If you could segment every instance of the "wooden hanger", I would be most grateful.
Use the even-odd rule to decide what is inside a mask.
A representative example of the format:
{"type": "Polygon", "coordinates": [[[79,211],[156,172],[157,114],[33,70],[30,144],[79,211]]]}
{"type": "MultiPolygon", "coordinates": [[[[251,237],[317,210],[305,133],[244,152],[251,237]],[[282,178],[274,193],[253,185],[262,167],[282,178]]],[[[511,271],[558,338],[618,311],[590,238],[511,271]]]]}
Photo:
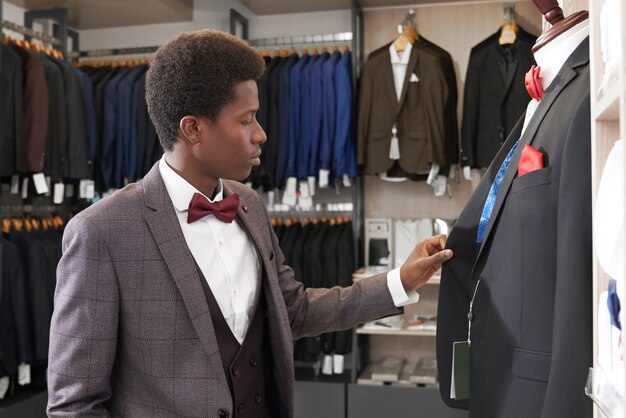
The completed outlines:
{"type": "Polygon", "coordinates": [[[324,53],[328,52],[328,48],[325,46],[324,45],[321,49],[321,52],[324,53]]]}
{"type": "Polygon", "coordinates": [[[510,45],[514,43],[516,39],[519,28],[515,19],[515,8],[514,3],[505,3],[503,6],[504,22],[501,28],[499,39],[499,45],[510,45]]]}
{"type": "Polygon", "coordinates": [[[281,53],[281,55],[283,58],[287,58],[289,55],[289,50],[286,48],[284,48],[281,53]]]}
{"type": "Polygon", "coordinates": [[[419,34],[416,28],[409,26],[403,31],[401,35],[397,37],[394,41],[394,46],[397,52],[403,52],[408,44],[411,44],[418,38],[419,34]]]}
{"type": "Polygon", "coordinates": [[[265,50],[261,51],[261,56],[264,57],[268,57],[270,56],[270,52],[268,50],[265,50]]]}
{"type": "Polygon", "coordinates": [[[11,228],[11,220],[8,218],[2,218],[2,232],[3,234],[7,234],[10,232],[11,228]]]}
{"type": "Polygon", "coordinates": [[[277,58],[281,56],[281,52],[279,48],[275,48],[274,50],[273,57],[277,58]]]}
{"type": "Polygon", "coordinates": [[[534,53],[553,40],[578,24],[588,19],[589,15],[589,12],[585,10],[577,12],[564,19],[563,11],[559,5],[557,0],[533,0],[533,2],[544,16],[547,22],[553,26],[541,35],[540,35],[532,49],[533,54],[534,53]]]}
{"type": "Polygon", "coordinates": [[[23,229],[24,224],[22,219],[18,218],[12,218],[11,221],[11,225],[13,229],[19,232],[23,229]]]}
{"type": "Polygon", "coordinates": [[[319,55],[318,49],[315,47],[314,46],[311,50],[311,55],[319,55]]]}
{"type": "Polygon", "coordinates": [[[301,51],[301,55],[303,55],[308,54],[308,50],[307,48],[303,48],[301,51]]]}

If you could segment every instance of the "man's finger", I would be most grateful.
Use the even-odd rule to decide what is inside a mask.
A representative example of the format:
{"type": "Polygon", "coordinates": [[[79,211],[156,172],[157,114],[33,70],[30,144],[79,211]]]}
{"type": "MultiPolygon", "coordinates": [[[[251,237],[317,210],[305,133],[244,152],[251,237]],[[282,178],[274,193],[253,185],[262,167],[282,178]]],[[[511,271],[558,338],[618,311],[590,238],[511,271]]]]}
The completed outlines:
{"type": "Polygon", "coordinates": [[[447,261],[453,257],[453,252],[449,249],[445,249],[447,250],[440,251],[428,257],[422,258],[419,262],[420,266],[426,269],[433,267],[439,264],[442,264],[447,261]]]}

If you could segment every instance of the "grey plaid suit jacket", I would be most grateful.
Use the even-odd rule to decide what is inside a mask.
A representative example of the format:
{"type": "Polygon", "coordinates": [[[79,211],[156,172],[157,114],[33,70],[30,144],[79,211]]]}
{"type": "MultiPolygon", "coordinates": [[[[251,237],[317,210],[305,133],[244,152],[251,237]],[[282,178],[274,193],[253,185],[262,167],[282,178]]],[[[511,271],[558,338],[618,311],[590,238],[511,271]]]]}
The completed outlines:
{"type": "MultiPolygon", "coordinates": [[[[143,181],[130,185],[81,212],[68,223],[63,240],[63,256],[58,266],[49,355],[49,417],[96,416],[151,417],[216,417],[220,408],[233,413],[232,402],[223,368],[209,310],[194,263],[156,164],[143,181]]],[[[383,274],[356,283],[349,288],[305,289],[294,277],[292,269],[286,266],[262,199],[252,190],[236,182],[224,181],[225,196],[236,191],[241,196],[237,219],[255,244],[263,267],[263,293],[267,303],[268,326],[280,411],[272,411],[272,416],[293,417],[293,339],[349,328],[365,321],[399,312],[393,303],[383,274]]]]}

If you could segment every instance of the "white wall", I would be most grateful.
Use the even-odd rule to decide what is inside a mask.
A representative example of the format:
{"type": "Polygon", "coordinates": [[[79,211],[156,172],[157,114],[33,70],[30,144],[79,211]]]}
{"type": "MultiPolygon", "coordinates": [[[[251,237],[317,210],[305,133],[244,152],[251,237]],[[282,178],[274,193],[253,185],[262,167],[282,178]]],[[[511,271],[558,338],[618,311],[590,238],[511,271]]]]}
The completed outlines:
{"type": "Polygon", "coordinates": [[[108,48],[117,48],[161,45],[181,32],[203,29],[215,29],[229,31],[229,8],[234,8],[249,19],[254,16],[247,8],[235,0],[231,0],[227,2],[220,0],[195,0],[194,5],[193,18],[192,22],[184,22],[123,27],[87,30],[79,30],[81,50],[86,50],[108,48]]]}
{"type": "MultiPolygon", "coordinates": [[[[194,0],[193,20],[189,22],[183,22],[86,30],[79,30],[81,50],[152,46],[161,45],[181,32],[202,29],[216,29],[229,32],[229,9],[233,8],[249,19],[249,38],[253,39],[320,34],[327,34],[351,31],[351,10],[257,16],[236,0],[194,0]]],[[[18,24],[23,24],[24,9],[3,0],[3,18],[18,24]]],[[[44,28],[36,24],[37,31],[44,28]]]]}
{"type": "Polygon", "coordinates": [[[2,19],[10,21],[17,24],[23,25],[24,21],[24,14],[25,10],[6,1],[2,1],[3,15],[2,19]]]}
{"type": "Polygon", "coordinates": [[[249,34],[250,39],[277,37],[286,36],[320,34],[327,34],[351,31],[351,10],[340,10],[338,11],[316,12],[257,16],[249,22],[249,34]]]}
{"type": "Polygon", "coordinates": [[[229,32],[229,9],[233,8],[250,20],[248,26],[250,39],[344,32],[351,31],[351,10],[322,12],[257,16],[236,0],[195,0],[194,4],[193,21],[186,22],[88,30],[80,30],[80,38],[81,50],[133,47],[161,45],[179,33],[185,31],[204,29],[216,29],[229,32]]]}

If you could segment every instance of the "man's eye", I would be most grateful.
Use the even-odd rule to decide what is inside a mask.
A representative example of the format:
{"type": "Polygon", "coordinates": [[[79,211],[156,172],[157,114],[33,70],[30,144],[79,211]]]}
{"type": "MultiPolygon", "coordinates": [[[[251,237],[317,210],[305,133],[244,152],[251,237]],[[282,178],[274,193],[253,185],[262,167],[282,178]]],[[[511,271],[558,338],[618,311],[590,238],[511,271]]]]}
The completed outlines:
{"type": "Polygon", "coordinates": [[[252,124],[253,120],[251,119],[247,120],[246,120],[241,123],[245,126],[249,126],[248,125],[252,124]]]}

